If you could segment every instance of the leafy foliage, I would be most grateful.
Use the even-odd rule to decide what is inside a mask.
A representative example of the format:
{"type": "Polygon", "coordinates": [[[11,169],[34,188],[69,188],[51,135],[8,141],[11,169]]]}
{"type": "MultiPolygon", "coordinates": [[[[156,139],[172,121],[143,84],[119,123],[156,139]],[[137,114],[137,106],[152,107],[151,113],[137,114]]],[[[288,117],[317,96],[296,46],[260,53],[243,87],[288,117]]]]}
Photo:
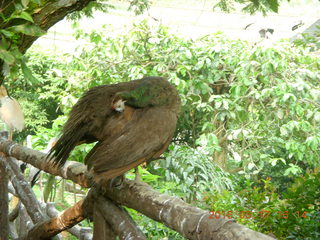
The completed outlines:
{"type": "MultiPolygon", "coordinates": [[[[145,75],[160,75],[168,77],[177,87],[182,97],[183,105],[175,141],[177,143],[183,143],[193,147],[200,145],[209,153],[222,150],[219,144],[220,139],[214,132],[219,129],[212,123],[216,120],[228,122],[226,136],[230,149],[228,155],[228,167],[241,167],[244,174],[249,172],[257,174],[266,166],[270,168],[285,164],[285,176],[293,176],[304,170],[306,165],[313,167],[317,165],[319,143],[318,129],[316,124],[318,120],[318,91],[317,80],[319,76],[319,60],[307,54],[307,50],[300,48],[293,48],[288,44],[283,44],[269,48],[265,48],[238,41],[231,41],[226,39],[220,34],[206,37],[196,42],[179,38],[169,33],[165,27],[155,28],[144,24],[136,25],[134,30],[127,34],[116,38],[105,36],[102,32],[94,31],[90,33],[78,32],[77,34],[92,42],[93,46],[80,51],[79,59],[89,59],[85,66],[90,70],[85,73],[89,86],[100,84],[111,83],[116,79],[125,80],[139,78],[145,75]],[[217,94],[221,87],[225,87],[221,94],[217,94]]],[[[73,63],[81,66],[76,58],[73,63]]]]}
{"type": "MultiPolygon", "coordinates": [[[[204,37],[196,41],[181,38],[170,33],[168,28],[143,22],[135,25],[133,29],[122,35],[115,37],[105,36],[106,29],[89,32],[77,29],[76,37],[86,40],[89,44],[79,47],[73,55],[57,56],[31,51],[28,56],[30,67],[39,81],[26,83],[20,75],[16,75],[16,81],[9,84],[18,90],[15,97],[20,97],[43,110],[45,118],[50,121],[60,115],[52,125],[44,120],[41,127],[33,125],[37,136],[34,139],[34,146],[42,150],[50,138],[57,135],[66,118],[63,114],[67,114],[71,107],[86,89],[98,85],[131,80],[147,75],[158,75],[167,77],[179,90],[183,104],[176,134],[169,152],[164,155],[165,159],[152,162],[147,168],[142,170],[143,179],[162,192],[177,195],[189,202],[215,210],[242,211],[259,211],[263,209],[284,212],[306,211],[308,204],[313,206],[311,219],[317,220],[316,198],[301,199],[303,206],[294,201],[297,196],[290,189],[297,175],[303,175],[309,179],[308,170],[318,167],[319,129],[319,70],[320,60],[304,45],[294,46],[285,42],[277,44],[270,48],[252,45],[245,42],[229,40],[219,33],[204,37]],[[219,168],[216,163],[215,154],[224,151],[226,156],[224,169],[219,168]],[[226,172],[237,173],[232,175],[226,172]]],[[[242,218],[238,220],[259,231],[270,232],[280,237],[291,236],[301,237],[304,231],[296,231],[300,226],[316,236],[317,232],[305,218],[292,219],[290,228],[284,221],[277,219],[277,216],[262,219],[242,218]],[[281,226],[278,231],[274,226],[281,226]]],[[[75,150],[72,157],[81,161],[91,146],[86,146],[75,150]]],[[[163,234],[172,234],[157,224],[158,231],[151,231],[147,238],[158,237],[163,234]]],[[[318,182],[310,180],[311,192],[303,192],[303,188],[298,188],[302,196],[308,196],[318,188],[318,182]]],[[[156,224],[136,214],[136,218],[141,220],[148,230],[156,224]]]]}
{"type": "Polygon", "coordinates": [[[320,45],[320,28],[318,25],[316,30],[313,34],[307,33],[303,33],[301,37],[295,40],[294,39],[294,44],[298,46],[302,46],[305,48],[307,48],[311,50],[309,51],[315,52],[316,55],[318,51],[319,53],[320,45]]]}
{"type": "Polygon", "coordinates": [[[319,239],[319,201],[320,197],[319,188],[320,184],[319,179],[319,173],[314,172],[297,178],[289,189],[280,195],[274,184],[271,182],[271,178],[258,181],[258,184],[247,180],[247,181],[240,185],[233,191],[214,192],[204,198],[212,208],[212,218],[234,218],[239,222],[247,225],[254,229],[267,233],[271,233],[279,239],[319,239]]]}
{"type": "Polygon", "coordinates": [[[1,40],[0,51],[1,66],[3,70],[0,75],[0,82],[2,83],[4,77],[11,73],[16,73],[19,66],[23,69],[24,77],[31,82],[35,81],[35,79],[32,75],[30,71],[25,63],[23,56],[19,49],[19,45],[21,41],[21,39],[24,35],[38,37],[45,33],[40,27],[35,24],[32,15],[36,8],[40,6],[40,1],[34,0],[29,1],[12,1],[8,3],[3,3],[3,8],[0,15],[2,20],[0,23],[0,36],[1,40]]]}
{"type": "Polygon", "coordinates": [[[237,0],[231,1],[225,0],[221,0],[213,7],[215,8],[219,8],[223,10],[224,11],[229,12],[234,9],[235,2],[236,3],[244,5],[246,5],[241,9],[245,12],[252,14],[256,12],[261,12],[264,14],[271,11],[277,13],[281,1],[279,0],[255,0],[257,1],[249,0],[237,0]]]}
{"type": "Polygon", "coordinates": [[[200,150],[193,149],[187,146],[173,145],[169,147],[169,151],[166,155],[164,160],[155,161],[151,166],[148,167],[151,172],[160,176],[164,176],[162,181],[175,183],[175,185],[165,191],[165,192],[180,196],[181,198],[190,203],[197,203],[202,197],[203,193],[208,192],[215,188],[219,192],[224,189],[232,189],[233,185],[229,175],[214,165],[208,156],[200,150]]]}

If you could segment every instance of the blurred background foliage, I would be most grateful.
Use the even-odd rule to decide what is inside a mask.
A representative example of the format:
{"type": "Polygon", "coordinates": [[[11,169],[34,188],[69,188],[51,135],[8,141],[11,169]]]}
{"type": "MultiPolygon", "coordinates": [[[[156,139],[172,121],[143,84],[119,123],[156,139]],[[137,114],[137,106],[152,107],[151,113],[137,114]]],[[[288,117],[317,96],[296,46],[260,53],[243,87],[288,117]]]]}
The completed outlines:
{"type": "MultiPolygon", "coordinates": [[[[320,229],[320,207],[319,156],[320,134],[319,128],[320,116],[320,66],[319,49],[312,38],[307,37],[294,43],[284,41],[265,47],[242,41],[229,40],[221,33],[212,34],[196,40],[186,39],[169,33],[168,27],[143,21],[137,24],[126,33],[115,37],[108,36],[107,27],[89,32],[79,28],[75,28],[75,36],[87,42],[71,54],[62,54],[55,52],[44,52],[34,46],[27,53],[28,66],[37,80],[33,82],[24,80],[23,73],[17,72],[7,84],[13,96],[23,105],[27,129],[15,138],[21,142],[28,135],[32,135],[33,148],[43,150],[51,138],[58,135],[69,111],[84,91],[93,86],[131,80],[147,76],[163,76],[176,86],[182,99],[182,109],[174,139],[169,149],[160,160],[154,161],[140,169],[143,179],[161,192],[175,195],[194,205],[213,211],[231,211],[238,221],[258,231],[274,235],[280,239],[319,239],[320,229]],[[258,212],[266,209],[272,213],[268,218],[242,218],[235,213],[242,211],[258,212]],[[278,212],[288,211],[288,219],[281,218],[278,212]]],[[[149,239],[184,239],[173,232],[134,211],[129,209],[149,239]]],[[[92,145],[78,147],[72,154],[72,160],[82,161],[92,145]]],[[[133,177],[131,171],[127,177],[133,177]]]]}

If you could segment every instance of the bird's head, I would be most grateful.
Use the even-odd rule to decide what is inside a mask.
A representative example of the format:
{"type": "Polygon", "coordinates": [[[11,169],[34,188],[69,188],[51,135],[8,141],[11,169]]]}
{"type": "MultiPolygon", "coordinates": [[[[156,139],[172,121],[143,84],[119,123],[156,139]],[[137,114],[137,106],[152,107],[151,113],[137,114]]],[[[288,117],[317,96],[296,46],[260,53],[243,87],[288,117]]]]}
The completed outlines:
{"type": "Polygon", "coordinates": [[[112,109],[113,109],[118,112],[123,112],[125,109],[125,103],[126,101],[120,98],[117,98],[113,100],[112,105],[112,109]]]}

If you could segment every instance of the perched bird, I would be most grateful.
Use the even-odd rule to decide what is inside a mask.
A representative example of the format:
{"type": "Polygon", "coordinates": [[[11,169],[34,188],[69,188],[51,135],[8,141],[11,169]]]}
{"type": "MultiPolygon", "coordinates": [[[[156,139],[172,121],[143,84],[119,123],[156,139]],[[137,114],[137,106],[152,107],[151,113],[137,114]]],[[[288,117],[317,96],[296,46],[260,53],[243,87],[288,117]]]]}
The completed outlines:
{"type": "Polygon", "coordinates": [[[3,122],[7,124],[10,130],[9,139],[9,140],[13,140],[12,139],[13,130],[22,131],[24,127],[24,116],[20,105],[15,99],[8,96],[6,88],[2,85],[0,87],[0,117],[3,122]]]}
{"type": "Polygon", "coordinates": [[[167,148],[171,140],[175,130],[180,107],[180,98],[177,91],[165,78],[157,77],[146,77],[141,79],[110,85],[104,85],[95,87],[86,92],[75,105],[71,111],[69,118],[64,126],[62,133],[56,144],[51,150],[48,157],[57,165],[63,165],[66,161],[70,153],[76,145],[83,143],[91,143],[97,141],[96,145],[92,149],[85,158],[85,163],[92,172],[96,182],[113,178],[121,175],[127,171],[150,159],[159,157],[167,148]]]}

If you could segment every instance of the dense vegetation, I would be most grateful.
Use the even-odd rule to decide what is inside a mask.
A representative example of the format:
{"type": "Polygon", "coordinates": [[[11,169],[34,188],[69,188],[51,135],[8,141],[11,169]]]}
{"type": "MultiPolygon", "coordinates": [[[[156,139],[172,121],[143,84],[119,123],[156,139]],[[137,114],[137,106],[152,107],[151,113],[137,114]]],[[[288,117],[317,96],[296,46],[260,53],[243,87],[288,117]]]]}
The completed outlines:
{"type": "MultiPolygon", "coordinates": [[[[22,140],[31,133],[34,148],[44,149],[50,138],[57,136],[71,107],[86,89],[93,86],[131,80],[147,75],[157,75],[167,77],[179,90],[183,104],[175,138],[164,158],[140,169],[144,180],[160,191],[178,196],[191,203],[212,211],[212,217],[232,217],[258,231],[273,234],[280,239],[320,239],[320,191],[319,154],[320,136],[319,132],[320,114],[319,106],[320,98],[320,61],[318,47],[311,41],[301,41],[295,45],[285,42],[275,44],[271,47],[258,46],[246,42],[229,40],[219,33],[204,37],[196,41],[180,38],[162,26],[151,26],[142,21],[127,33],[116,37],[108,37],[107,29],[85,32],[79,28],[76,32],[76,37],[86,40],[88,44],[78,48],[74,55],[46,53],[32,47],[27,54],[28,64],[37,81],[25,81],[22,73],[11,76],[15,81],[8,82],[8,88],[14,89],[13,96],[19,100],[23,106],[27,121],[27,130],[18,136],[22,140]]],[[[165,236],[175,239],[181,238],[158,223],[154,223],[137,213],[131,211],[150,239],[159,239],[165,236]]],[[[77,148],[71,158],[81,161],[91,146],[77,148]]]]}

